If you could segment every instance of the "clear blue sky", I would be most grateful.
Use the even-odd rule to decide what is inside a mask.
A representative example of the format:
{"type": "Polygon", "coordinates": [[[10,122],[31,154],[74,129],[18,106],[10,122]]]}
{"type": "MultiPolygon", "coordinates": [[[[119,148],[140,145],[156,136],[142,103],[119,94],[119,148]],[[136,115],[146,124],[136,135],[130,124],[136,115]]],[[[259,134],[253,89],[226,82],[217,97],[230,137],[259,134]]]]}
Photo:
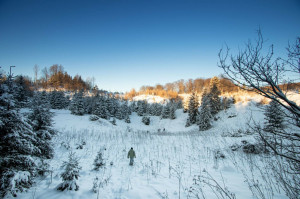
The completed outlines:
{"type": "Polygon", "coordinates": [[[56,0],[0,0],[0,66],[8,73],[10,64],[17,67],[12,69],[15,75],[21,74],[33,77],[33,68],[36,63],[41,69],[56,64],[61,64],[70,75],[74,76],[78,74],[85,78],[94,76],[99,87],[111,91],[128,91],[132,88],[138,89],[143,85],[163,84],[181,79],[202,77],[207,78],[223,73],[217,66],[218,59],[217,54],[220,49],[225,43],[231,48],[242,48],[249,39],[256,39],[256,31],[260,26],[264,36],[275,48],[279,54],[284,53],[284,49],[289,41],[293,42],[300,33],[300,0],[241,0],[237,1],[215,0],[184,0],[180,1],[174,0],[167,1],[161,0],[100,0],[96,1],[56,0]]]}

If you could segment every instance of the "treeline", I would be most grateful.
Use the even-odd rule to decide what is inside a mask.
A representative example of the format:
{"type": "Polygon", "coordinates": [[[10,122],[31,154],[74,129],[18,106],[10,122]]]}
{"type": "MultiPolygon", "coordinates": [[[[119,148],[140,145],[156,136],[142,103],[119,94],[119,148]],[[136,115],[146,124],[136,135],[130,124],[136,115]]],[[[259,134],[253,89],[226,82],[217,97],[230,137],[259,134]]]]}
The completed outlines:
{"type": "MultiPolygon", "coordinates": [[[[114,95],[106,94],[101,94],[99,93],[93,96],[85,96],[81,90],[80,92],[75,93],[71,101],[69,101],[69,107],[68,107],[71,111],[71,113],[77,115],[92,114],[90,120],[97,120],[100,118],[105,119],[111,121],[115,125],[117,121],[114,119],[123,120],[127,123],[130,123],[130,116],[132,112],[136,112],[138,116],[144,117],[141,119],[146,125],[150,125],[150,120],[149,116],[159,116],[163,119],[176,119],[175,112],[177,109],[182,108],[182,102],[180,101],[171,100],[164,105],[156,103],[151,104],[146,101],[135,101],[129,102],[114,95]]],[[[65,103],[65,99],[61,96],[55,99],[56,104],[65,104],[58,107],[58,109],[66,107],[68,103],[65,103]]],[[[50,100],[51,104],[55,103],[50,100]]]]}
{"type": "MultiPolygon", "coordinates": [[[[158,84],[155,86],[142,86],[138,92],[134,89],[133,89],[125,94],[125,98],[127,99],[131,99],[136,96],[144,94],[149,95],[155,95],[171,99],[173,99],[177,98],[179,94],[183,94],[185,93],[190,94],[194,92],[201,93],[202,93],[205,88],[209,88],[211,78],[205,79],[199,78],[194,80],[192,79],[186,80],[188,81],[183,80],[179,80],[175,82],[171,83],[168,83],[164,85],[158,84]]],[[[222,77],[217,79],[219,79],[219,89],[221,93],[232,92],[236,92],[240,89],[238,87],[234,85],[231,81],[225,78],[222,77]]]]}
{"type": "Polygon", "coordinates": [[[42,74],[40,78],[38,78],[39,70],[38,66],[34,66],[34,71],[35,75],[33,85],[37,88],[49,89],[64,90],[70,91],[83,90],[89,90],[93,88],[94,87],[93,82],[95,80],[91,79],[90,81],[84,81],[80,75],[76,75],[75,77],[70,76],[64,69],[62,65],[59,65],[55,64],[48,68],[46,67],[41,70],[42,74]]]}

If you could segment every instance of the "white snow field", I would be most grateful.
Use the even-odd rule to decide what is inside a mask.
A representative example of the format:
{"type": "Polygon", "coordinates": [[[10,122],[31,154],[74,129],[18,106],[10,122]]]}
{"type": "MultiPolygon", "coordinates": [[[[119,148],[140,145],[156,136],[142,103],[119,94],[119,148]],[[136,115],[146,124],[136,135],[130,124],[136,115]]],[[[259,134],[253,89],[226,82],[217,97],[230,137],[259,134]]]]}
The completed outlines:
{"type": "Polygon", "coordinates": [[[249,188],[258,194],[259,190],[268,198],[287,198],[282,191],[278,194],[279,189],[271,179],[269,184],[262,180],[261,173],[257,166],[263,167],[262,155],[245,154],[242,150],[232,151],[230,147],[235,144],[240,144],[243,139],[254,143],[253,135],[244,134],[243,137],[234,137],[228,136],[229,133],[246,132],[251,118],[258,122],[263,122],[264,115],[259,107],[253,102],[234,104],[229,110],[220,112],[218,121],[214,121],[213,126],[210,130],[200,132],[197,126],[185,127],[187,116],[181,109],[176,111],[177,118],[173,120],[167,119],[162,120],[158,117],[151,117],[151,122],[149,126],[145,126],[137,115],[133,112],[130,125],[118,119],[116,127],[106,120],[89,121],[89,115],[79,116],[71,115],[69,110],[54,110],[54,128],[60,132],[54,137],[53,142],[55,149],[55,156],[50,162],[50,168],[53,172],[48,174],[45,178],[38,179],[36,184],[26,192],[19,194],[17,198],[32,199],[102,199],[177,198],[196,198],[197,193],[200,198],[214,199],[223,198],[220,194],[221,187],[227,194],[234,193],[236,198],[241,199],[255,198],[249,188]],[[78,180],[79,191],[56,191],[57,186],[62,182],[60,175],[63,170],[60,165],[68,159],[68,155],[72,150],[78,158],[81,167],[80,176],[78,180]],[[99,149],[105,147],[104,155],[106,159],[106,166],[98,171],[93,171],[93,162],[99,149]],[[127,153],[131,146],[135,149],[136,155],[134,166],[129,166],[129,159],[127,159],[127,153]],[[98,177],[100,185],[95,194],[92,190],[94,177],[98,177]],[[76,149],[83,141],[87,143],[81,149],[76,149]],[[219,186],[219,189],[214,189],[214,186],[219,186]]]}

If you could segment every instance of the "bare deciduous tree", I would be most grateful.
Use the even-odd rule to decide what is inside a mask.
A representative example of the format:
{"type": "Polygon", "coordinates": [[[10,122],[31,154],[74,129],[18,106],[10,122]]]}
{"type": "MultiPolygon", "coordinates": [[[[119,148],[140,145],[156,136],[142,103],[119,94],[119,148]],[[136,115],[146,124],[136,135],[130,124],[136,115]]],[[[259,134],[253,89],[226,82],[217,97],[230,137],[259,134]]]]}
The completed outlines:
{"type": "Polygon", "coordinates": [[[289,45],[287,49],[288,58],[284,59],[279,57],[274,57],[273,45],[271,45],[267,51],[263,48],[264,42],[261,31],[258,29],[258,38],[254,44],[250,42],[246,44],[246,48],[235,55],[229,54],[229,48],[221,49],[219,53],[219,67],[223,69],[226,76],[242,89],[253,91],[261,95],[277,102],[285,109],[285,116],[289,122],[294,127],[287,130],[283,130],[275,134],[282,140],[280,150],[268,140],[263,129],[258,123],[251,127],[259,135],[261,139],[280,159],[285,161],[270,162],[270,168],[276,173],[283,173],[287,175],[277,175],[276,178],[281,185],[288,197],[293,198],[299,196],[300,190],[296,182],[299,182],[300,170],[300,122],[299,118],[300,114],[300,107],[293,101],[289,99],[287,92],[292,83],[300,81],[300,37],[298,37],[294,45],[289,45]]]}
{"type": "Polygon", "coordinates": [[[229,51],[228,46],[225,50],[221,49],[219,53],[219,65],[224,71],[227,77],[233,81],[238,86],[244,89],[257,92],[259,94],[268,98],[276,101],[292,114],[290,116],[294,119],[296,125],[300,127],[299,119],[300,115],[300,107],[294,102],[288,98],[285,92],[280,85],[287,85],[296,81],[299,81],[300,75],[300,36],[297,40],[295,45],[288,47],[288,59],[286,60],[279,58],[274,58],[273,44],[265,55],[263,47],[264,41],[260,30],[258,30],[258,39],[254,45],[250,42],[246,45],[246,49],[238,53],[238,55],[229,55],[229,51]],[[285,75],[289,76],[288,80],[285,75]]]}

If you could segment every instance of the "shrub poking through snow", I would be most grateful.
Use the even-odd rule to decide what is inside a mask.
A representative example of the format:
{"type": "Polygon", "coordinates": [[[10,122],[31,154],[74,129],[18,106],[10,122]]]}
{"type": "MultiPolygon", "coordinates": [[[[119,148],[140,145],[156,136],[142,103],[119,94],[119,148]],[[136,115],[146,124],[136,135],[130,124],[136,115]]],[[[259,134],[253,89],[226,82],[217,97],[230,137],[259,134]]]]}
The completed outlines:
{"type": "Polygon", "coordinates": [[[70,152],[72,153],[69,154],[68,161],[64,161],[62,167],[66,168],[65,169],[65,170],[61,175],[61,177],[63,181],[58,187],[57,189],[63,191],[67,189],[68,190],[75,190],[75,191],[79,190],[79,187],[77,183],[76,184],[76,180],[78,180],[79,176],[79,172],[81,168],[79,165],[78,159],[75,157],[75,153],[70,152]]]}
{"type": "Polygon", "coordinates": [[[143,116],[142,121],[145,125],[149,125],[150,123],[150,118],[146,116],[143,116]]]}
{"type": "Polygon", "coordinates": [[[95,121],[99,119],[100,118],[96,115],[91,115],[89,118],[90,121],[95,121]]]}

